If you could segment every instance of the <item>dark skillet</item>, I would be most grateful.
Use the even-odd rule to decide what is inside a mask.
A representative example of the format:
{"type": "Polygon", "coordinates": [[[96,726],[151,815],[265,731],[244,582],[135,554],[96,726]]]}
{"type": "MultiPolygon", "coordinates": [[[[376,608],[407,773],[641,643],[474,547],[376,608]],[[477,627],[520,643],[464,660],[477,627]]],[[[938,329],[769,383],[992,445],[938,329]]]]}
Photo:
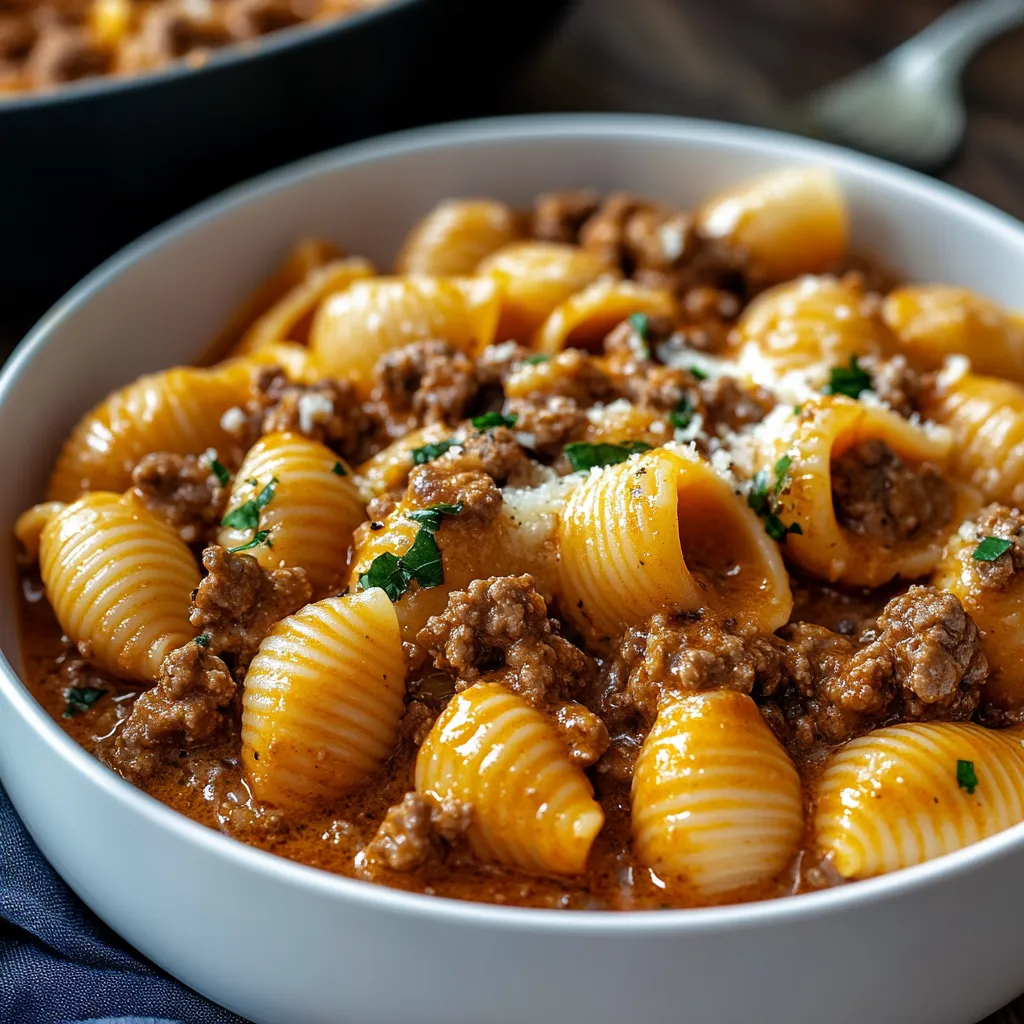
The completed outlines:
{"type": "Polygon", "coordinates": [[[321,148],[398,127],[480,113],[500,80],[556,20],[568,0],[523,0],[497,4],[482,0],[394,0],[392,4],[342,20],[283,30],[251,46],[226,48],[197,69],[178,65],[141,77],[91,79],[56,91],[0,99],[0,325],[10,325],[38,313],[92,267],[141,232],[201,198],[249,176],[321,148]]]}

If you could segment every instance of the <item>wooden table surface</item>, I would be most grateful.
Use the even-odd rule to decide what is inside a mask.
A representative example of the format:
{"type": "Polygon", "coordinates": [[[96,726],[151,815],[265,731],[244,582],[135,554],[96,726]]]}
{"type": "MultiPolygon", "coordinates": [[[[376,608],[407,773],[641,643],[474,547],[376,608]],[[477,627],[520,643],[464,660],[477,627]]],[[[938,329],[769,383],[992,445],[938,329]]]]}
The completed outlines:
{"type": "MultiPolygon", "coordinates": [[[[797,99],[881,56],[952,5],[951,0],[581,0],[560,31],[506,98],[508,111],[607,110],[691,115],[729,120],[756,120],[759,111],[797,99]]],[[[994,41],[969,67],[964,84],[969,117],[966,145],[945,179],[1024,219],[1024,41],[1024,30],[994,41]]]]}
{"type": "MultiPolygon", "coordinates": [[[[508,112],[553,111],[632,111],[751,121],[768,106],[793,101],[884,54],[952,5],[948,0],[580,0],[563,27],[510,91],[505,101],[508,112]]],[[[962,151],[943,178],[1024,219],[1024,30],[997,40],[977,56],[965,75],[964,92],[969,113],[967,137],[962,151]]],[[[1024,1024],[1024,996],[987,1019],[984,1024],[1024,1024]]]]}

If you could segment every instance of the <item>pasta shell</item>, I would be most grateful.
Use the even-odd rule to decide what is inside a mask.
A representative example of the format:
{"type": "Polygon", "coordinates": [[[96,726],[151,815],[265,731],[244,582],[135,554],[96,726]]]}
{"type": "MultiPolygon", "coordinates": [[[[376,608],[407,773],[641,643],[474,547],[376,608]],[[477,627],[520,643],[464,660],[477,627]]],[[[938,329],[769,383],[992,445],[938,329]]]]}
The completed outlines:
{"type": "Polygon", "coordinates": [[[501,319],[497,337],[528,339],[560,304],[604,276],[618,277],[618,272],[593,253],[571,245],[537,241],[521,241],[505,246],[483,260],[477,268],[477,274],[492,277],[501,287],[501,319]]]}
{"type": "Polygon", "coordinates": [[[954,472],[977,488],[985,499],[1024,508],[1024,386],[1010,382],[968,373],[947,381],[923,412],[928,418],[948,426],[954,438],[951,461],[954,472]]]}
{"type": "Polygon", "coordinates": [[[258,512],[258,523],[250,527],[223,526],[217,540],[223,547],[236,548],[250,543],[258,532],[266,531],[267,538],[249,551],[266,570],[281,566],[305,568],[315,591],[323,591],[343,579],[349,560],[353,532],[365,518],[365,508],[349,470],[327,446],[294,433],[267,434],[251,448],[236,475],[226,518],[242,506],[254,500],[270,486],[272,497],[258,512]]]}
{"type": "Polygon", "coordinates": [[[344,290],[354,281],[372,277],[376,271],[369,261],[359,258],[349,258],[332,261],[312,268],[306,276],[279,299],[251,325],[233,351],[233,355],[242,355],[256,352],[276,343],[292,341],[302,343],[307,341],[311,318],[317,307],[328,296],[344,290]]]}
{"type": "Polygon", "coordinates": [[[788,168],[768,173],[730,188],[707,200],[696,213],[697,229],[704,237],[718,240],[744,253],[748,260],[749,273],[764,281],[782,281],[802,273],[820,273],[831,269],[846,253],[848,242],[848,214],[843,196],[832,172],[824,168],[788,168]]]}
{"type": "Polygon", "coordinates": [[[966,723],[904,723],[886,727],[849,742],[834,757],[817,784],[814,826],[815,842],[842,877],[859,879],[890,872],[948,854],[1024,820],[1024,750],[1019,727],[1001,732],[966,723]],[[971,794],[961,783],[958,761],[969,762],[978,783],[971,794]]]}
{"type": "Polygon", "coordinates": [[[208,448],[228,449],[234,441],[221,426],[221,416],[230,408],[244,402],[248,393],[252,364],[244,360],[233,360],[208,369],[178,367],[143,377],[113,393],[81,419],[66,442],[48,485],[48,500],[72,501],[83,493],[96,490],[123,491],[131,484],[131,471],[142,456],[158,450],[178,454],[200,454],[208,448]]]}
{"type": "Polygon", "coordinates": [[[373,589],[363,593],[321,600],[280,621],[263,641],[245,676],[242,722],[242,761],[256,797],[286,809],[327,801],[360,784],[386,761],[397,743],[399,723],[404,712],[405,667],[397,620],[390,601],[382,590],[373,589]]]}
{"type": "Polygon", "coordinates": [[[763,292],[747,306],[736,327],[732,343],[738,346],[739,365],[754,381],[768,387],[777,386],[788,373],[796,373],[815,391],[827,384],[831,368],[848,365],[853,356],[882,355],[894,350],[895,344],[884,324],[859,288],[831,276],[806,276],[763,292]]]}
{"type": "MultiPolygon", "coordinates": [[[[909,580],[928,574],[938,562],[946,539],[958,520],[956,510],[950,522],[939,524],[891,547],[875,537],[859,535],[840,525],[833,504],[832,461],[862,442],[879,439],[907,464],[946,472],[953,441],[948,431],[920,426],[887,409],[841,396],[827,396],[805,401],[799,417],[793,417],[785,428],[774,432],[763,454],[763,466],[771,470],[784,455],[791,459],[787,486],[779,495],[779,516],[787,526],[795,524],[801,532],[788,534],[784,548],[787,559],[818,578],[861,586],[879,586],[898,576],[909,580]]],[[[954,488],[954,501],[962,518],[969,508],[972,496],[954,488]]]]}
{"type": "Polygon", "coordinates": [[[493,341],[499,314],[499,297],[497,285],[489,278],[409,276],[357,281],[344,291],[328,298],[317,310],[310,332],[310,347],[327,375],[348,379],[368,390],[372,382],[374,367],[381,356],[390,350],[424,339],[438,338],[474,355],[493,341]]]}
{"type": "Polygon", "coordinates": [[[725,615],[755,623],[768,633],[787,622],[793,604],[788,577],[777,547],[768,537],[757,517],[706,462],[686,451],[661,448],[633,457],[627,462],[592,472],[568,501],[559,536],[561,604],[579,630],[593,639],[613,638],[629,625],[637,625],[668,605],[691,611],[708,604],[725,615]]]}
{"type": "Polygon", "coordinates": [[[988,661],[990,674],[981,693],[984,703],[1005,710],[1015,710],[1024,705],[1024,579],[1017,573],[1002,586],[991,586],[984,577],[982,565],[972,557],[984,535],[973,522],[966,522],[949,541],[934,577],[935,585],[954,594],[981,631],[982,648],[988,661]]]}
{"type": "Polygon", "coordinates": [[[629,281],[598,281],[568,298],[550,313],[534,335],[533,346],[540,353],[554,354],[563,349],[572,347],[600,351],[603,340],[609,331],[631,314],[642,313],[657,317],[672,317],[675,312],[675,301],[667,290],[644,287],[629,281]]]}
{"type": "Polygon", "coordinates": [[[748,695],[722,690],[663,700],[655,723],[644,743],[635,766],[632,787],[633,848],[639,860],[659,874],[684,879],[707,897],[772,880],[794,860],[804,831],[800,780],[794,765],[748,695]]]}
{"type": "Polygon", "coordinates": [[[192,591],[200,584],[200,572],[189,549],[173,529],[153,516],[130,495],[94,492],[55,512],[39,536],[40,571],[48,599],[65,634],[88,651],[88,659],[99,667],[121,677],[154,683],[165,654],[189,641],[197,634],[188,619],[192,591]]]}
{"type": "Polygon", "coordinates": [[[548,874],[579,874],[584,871],[591,846],[605,820],[584,772],[570,761],[567,750],[546,715],[497,683],[479,683],[452,698],[420,749],[416,765],[416,791],[440,799],[454,798],[472,804],[472,821],[466,836],[479,859],[499,863],[525,871],[548,874]]]}
{"type": "Polygon", "coordinates": [[[914,365],[924,369],[938,369],[948,356],[967,355],[975,372],[1024,383],[1024,325],[1020,317],[1009,313],[990,300],[969,289],[943,285],[912,285],[896,289],[887,296],[883,304],[883,316],[899,340],[900,346],[914,365]]]}
{"type": "Polygon", "coordinates": [[[419,448],[453,439],[453,430],[445,424],[435,423],[411,431],[392,443],[358,466],[357,474],[362,484],[376,497],[390,491],[404,488],[408,481],[409,474],[414,465],[413,450],[419,448]]]}
{"type": "Polygon", "coordinates": [[[516,212],[504,203],[488,199],[458,199],[441,202],[414,227],[405,241],[396,261],[396,272],[400,274],[424,274],[444,276],[471,274],[484,257],[517,238],[521,232],[516,212]]]}

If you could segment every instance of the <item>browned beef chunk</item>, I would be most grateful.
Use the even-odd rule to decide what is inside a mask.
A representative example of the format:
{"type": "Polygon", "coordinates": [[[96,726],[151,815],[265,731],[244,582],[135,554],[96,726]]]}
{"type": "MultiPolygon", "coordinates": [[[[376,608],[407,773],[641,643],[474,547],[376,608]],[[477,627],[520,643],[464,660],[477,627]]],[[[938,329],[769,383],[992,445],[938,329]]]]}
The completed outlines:
{"type": "Polygon", "coordinates": [[[241,679],[264,637],[278,621],[301,608],[311,600],[312,589],[304,570],[297,568],[263,569],[254,557],[244,553],[232,553],[214,544],[204,551],[202,561],[207,573],[194,594],[189,621],[208,638],[206,650],[224,658],[237,678],[241,679]]]}
{"type": "Polygon", "coordinates": [[[138,780],[148,777],[162,761],[178,756],[179,751],[205,746],[221,740],[237,722],[233,707],[237,686],[224,661],[195,642],[191,642],[169,654],[164,660],[156,686],[138,697],[114,744],[110,758],[114,767],[127,777],[138,780]]]}
{"type": "Polygon", "coordinates": [[[448,845],[462,834],[472,820],[472,805],[452,799],[438,801],[414,792],[408,792],[401,802],[390,807],[376,834],[364,850],[366,866],[370,873],[382,869],[398,872],[409,872],[420,869],[430,861],[442,857],[448,845]]]}
{"type": "Polygon", "coordinates": [[[219,527],[229,493],[229,485],[221,486],[206,457],[157,452],[143,457],[135,467],[132,476],[134,494],[155,515],[175,528],[186,543],[205,543],[213,539],[219,527]]]}

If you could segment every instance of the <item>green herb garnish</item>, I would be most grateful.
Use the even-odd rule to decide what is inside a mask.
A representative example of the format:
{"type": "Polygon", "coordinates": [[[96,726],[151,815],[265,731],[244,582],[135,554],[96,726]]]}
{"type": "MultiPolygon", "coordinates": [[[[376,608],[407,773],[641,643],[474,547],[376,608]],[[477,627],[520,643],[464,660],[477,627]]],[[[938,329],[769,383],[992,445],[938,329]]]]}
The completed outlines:
{"type": "Polygon", "coordinates": [[[690,425],[692,421],[694,412],[692,404],[688,398],[684,396],[679,402],[675,409],[669,413],[668,418],[670,423],[675,427],[680,429],[684,429],[690,425]]]}
{"type": "Polygon", "coordinates": [[[647,342],[649,337],[649,318],[647,314],[640,312],[629,315],[628,320],[633,331],[643,342],[647,342]]]}
{"type": "Polygon", "coordinates": [[[959,787],[966,790],[969,795],[973,795],[975,789],[979,783],[975,770],[973,762],[968,760],[958,760],[956,767],[956,776],[959,787]]]}
{"type": "Polygon", "coordinates": [[[428,444],[411,450],[412,461],[416,465],[422,465],[430,462],[436,459],[458,443],[453,438],[449,438],[436,443],[428,444]]]}
{"type": "Polygon", "coordinates": [[[503,427],[513,428],[518,419],[518,414],[505,415],[499,412],[493,411],[472,418],[471,421],[473,427],[478,430],[483,430],[505,426],[503,427]]]}
{"type": "Polygon", "coordinates": [[[991,562],[996,560],[1013,547],[1014,542],[1009,539],[993,536],[986,536],[978,545],[973,552],[972,557],[975,561],[991,562]]]}
{"type": "Polygon", "coordinates": [[[522,361],[524,364],[533,365],[544,363],[550,360],[550,356],[543,354],[536,354],[524,358],[522,361]]]}
{"type": "Polygon", "coordinates": [[[332,469],[332,473],[341,477],[347,476],[348,472],[340,461],[336,461],[332,469]]]}
{"type": "Polygon", "coordinates": [[[216,453],[213,453],[213,457],[210,459],[209,466],[210,471],[214,474],[217,479],[220,486],[225,487],[230,483],[231,475],[224,465],[218,459],[216,453]]]}
{"type": "Polygon", "coordinates": [[[832,368],[828,385],[824,389],[824,395],[844,395],[856,400],[863,392],[871,389],[872,383],[869,375],[860,365],[856,355],[850,357],[849,366],[832,368]]]}
{"type": "Polygon", "coordinates": [[[458,516],[463,510],[463,503],[452,504],[440,503],[424,509],[415,510],[407,514],[407,518],[419,523],[432,531],[438,530],[445,516],[458,516]]]}
{"type": "Polygon", "coordinates": [[[66,707],[61,717],[68,719],[79,713],[87,711],[107,692],[103,689],[94,687],[70,687],[65,690],[66,707]]]}
{"type": "Polygon", "coordinates": [[[412,579],[412,573],[403,564],[402,560],[392,552],[384,552],[372,561],[367,571],[359,576],[359,587],[363,590],[375,588],[383,589],[392,602],[397,602],[407,589],[412,579]]]}
{"type": "Polygon", "coordinates": [[[393,603],[398,601],[414,579],[423,589],[440,585],[444,580],[440,551],[432,530],[429,526],[423,526],[417,533],[413,543],[403,556],[398,556],[391,552],[385,552],[373,559],[367,571],[359,575],[359,587],[364,590],[376,587],[383,589],[393,603]]]}
{"type": "Polygon", "coordinates": [[[802,528],[799,523],[785,524],[778,514],[780,509],[780,497],[790,482],[789,475],[793,460],[787,453],[777,461],[772,469],[762,468],[754,477],[747,501],[750,508],[763,520],[766,531],[770,537],[783,544],[788,534],[802,534],[802,528]]]}
{"type": "Polygon", "coordinates": [[[433,588],[444,582],[441,554],[433,532],[429,527],[425,526],[418,531],[413,544],[401,558],[402,565],[423,588],[433,588]]]}
{"type": "Polygon", "coordinates": [[[801,405],[795,405],[793,408],[793,414],[797,416],[801,414],[803,406],[801,405]]]}
{"type": "Polygon", "coordinates": [[[222,521],[223,526],[245,530],[256,530],[259,524],[260,513],[272,500],[278,479],[274,477],[262,490],[256,498],[250,499],[228,514],[222,521]]]}
{"type": "Polygon", "coordinates": [[[638,353],[641,359],[651,360],[651,351],[648,344],[649,338],[650,323],[648,315],[644,313],[634,313],[627,318],[633,332],[639,340],[638,353]]]}
{"type": "Polygon", "coordinates": [[[240,545],[227,549],[229,553],[235,553],[252,549],[264,543],[269,548],[273,548],[273,544],[270,538],[270,530],[262,530],[256,532],[253,538],[245,544],[240,545]]]}
{"type": "Polygon", "coordinates": [[[626,441],[616,444],[607,443],[595,444],[583,442],[576,442],[565,446],[564,452],[574,471],[583,472],[595,468],[618,464],[626,461],[632,455],[651,450],[651,445],[641,441],[626,441]]]}
{"type": "Polygon", "coordinates": [[[199,634],[195,639],[195,643],[199,646],[204,648],[208,647],[211,641],[211,636],[207,633],[199,634]]]}
{"type": "Polygon", "coordinates": [[[392,602],[398,601],[414,579],[422,588],[433,588],[444,582],[441,553],[434,535],[445,517],[459,515],[463,509],[462,503],[453,504],[441,503],[425,509],[420,509],[408,513],[408,518],[422,524],[412,544],[402,557],[390,552],[384,552],[373,560],[367,570],[359,576],[359,586],[362,590],[378,587],[384,590],[392,602]]]}

